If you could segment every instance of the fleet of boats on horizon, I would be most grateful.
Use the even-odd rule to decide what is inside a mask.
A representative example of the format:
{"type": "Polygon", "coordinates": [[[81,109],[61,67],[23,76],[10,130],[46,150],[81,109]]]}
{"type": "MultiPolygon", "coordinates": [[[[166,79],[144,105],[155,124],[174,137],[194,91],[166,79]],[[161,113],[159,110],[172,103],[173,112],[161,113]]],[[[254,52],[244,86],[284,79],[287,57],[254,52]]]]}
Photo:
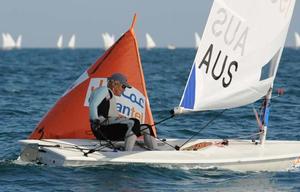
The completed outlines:
{"type": "MultiPolygon", "coordinates": [[[[18,49],[22,48],[22,35],[18,35],[17,39],[15,41],[14,39],[10,33],[2,33],[2,49],[5,50],[18,49]]],[[[66,47],[64,47],[63,43],[63,39],[64,39],[62,34],[60,34],[57,40],[56,47],[56,48],[61,49],[65,48],[74,49],[76,48],[76,36],[77,35],[73,34],[68,42],[66,47]]],[[[112,34],[107,33],[109,32],[105,32],[101,34],[103,42],[103,49],[106,50],[112,46],[115,42],[115,36],[112,34]]],[[[150,50],[157,47],[156,43],[153,38],[149,33],[145,34],[146,43],[145,48],[148,50],[150,50]]],[[[201,41],[200,35],[196,32],[194,34],[194,40],[195,44],[193,48],[198,49],[199,46],[201,41]]],[[[300,48],[300,36],[298,32],[295,32],[294,35],[295,48],[300,48]]],[[[166,46],[167,49],[172,50],[173,50],[177,48],[175,44],[171,43],[166,46]]]]}
{"type": "MultiPolygon", "coordinates": [[[[2,49],[5,50],[18,49],[22,48],[22,35],[18,35],[17,39],[15,41],[14,39],[10,33],[2,33],[2,49]]],[[[74,34],[73,33],[67,44],[64,48],[63,39],[64,39],[62,34],[60,34],[57,40],[56,47],[56,48],[61,49],[66,48],[71,49],[75,49],[76,47],[76,35],[74,34]]],[[[103,49],[106,50],[112,46],[115,42],[115,36],[112,34],[107,33],[109,32],[105,32],[101,34],[103,42],[103,49]]],[[[145,34],[146,43],[145,48],[148,50],[150,50],[157,47],[156,43],[153,38],[149,33],[145,34]]],[[[201,41],[200,35],[196,32],[194,34],[194,40],[195,44],[193,48],[198,49],[199,46],[201,41]]],[[[300,36],[298,32],[295,32],[294,35],[295,48],[300,48],[300,36]]],[[[176,49],[176,45],[172,43],[171,43],[166,46],[167,49],[172,50],[176,49]]]]}
{"type": "MultiPolygon", "coordinates": [[[[2,33],[2,37],[3,41],[2,48],[3,50],[20,49],[22,45],[22,35],[19,35],[16,41],[15,41],[10,33],[2,33]]],[[[59,49],[67,48],[71,49],[75,49],[76,47],[76,35],[74,34],[73,33],[68,43],[64,48],[64,44],[63,41],[64,39],[63,34],[59,34],[55,47],[59,49]]],[[[101,34],[103,42],[103,49],[106,50],[110,48],[115,42],[115,36],[112,34],[107,33],[109,32],[105,32],[101,34]]],[[[145,48],[148,50],[155,48],[157,48],[157,46],[151,35],[148,33],[145,34],[146,42],[145,48]]],[[[197,49],[200,43],[200,38],[199,34],[195,31],[195,49],[197,49]]],[[[176,48],[175,44],[170,43],[165,47],[171,50],[177,49],[176,48]]]]}

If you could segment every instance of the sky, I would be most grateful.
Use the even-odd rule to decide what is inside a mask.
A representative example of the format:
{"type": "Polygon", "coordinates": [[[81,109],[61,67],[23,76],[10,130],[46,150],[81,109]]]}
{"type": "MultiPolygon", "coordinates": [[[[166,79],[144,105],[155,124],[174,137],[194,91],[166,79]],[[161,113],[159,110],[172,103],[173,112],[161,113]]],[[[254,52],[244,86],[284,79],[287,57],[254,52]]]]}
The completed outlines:
{"type": "MultiPolygon", "coordinates": [[[[169,44],[173,44],[178,47],[194,47],[194,33],[198,32],[201,36],[205,26],[209,13],[213,0],[0,0],[0,33],[9,32],[16,39],[20,33],[23,37],[22,47],[38,48],[43,47],[55,47],[59,35],[63,33],[64,39],[64,44],[67,44],[72,34],[76,34],[76,47],[103,47],[103,42],[101,34],[105,32],[112,34],[117,38],[123,33],[129,29],[134,13],[137,13],[137,22],[135,26],[135,31],[140,47],[145,47],[145,32],[150,33],[158,47],[165,47],[169,44]]],[[[294,46],[294,31],[300,32],[300,0],[296,0],[296,4],[294,12],[286,42],[286,46],[294,46]]],[[[3,43],[1,38],[0,43],[3,43]]]]}

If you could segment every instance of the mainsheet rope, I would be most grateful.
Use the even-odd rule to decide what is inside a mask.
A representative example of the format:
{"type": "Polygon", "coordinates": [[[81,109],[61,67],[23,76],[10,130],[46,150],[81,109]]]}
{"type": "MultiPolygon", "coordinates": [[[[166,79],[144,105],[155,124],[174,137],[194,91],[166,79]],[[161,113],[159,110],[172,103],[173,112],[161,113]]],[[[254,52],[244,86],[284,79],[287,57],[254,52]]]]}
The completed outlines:
{"type": "MultiPolygon", "coordinates": [[[[226,109],[220,113],[215,116],[207,123],[202,127],[201,127],[197,133],[193,135],[180,146],[177,145],[175,146],[172,145],[167,142],[166,139],[161,139],[157,137],[153,137],[156,139],[175,149],[176,150],[181,150],[179,149],[191,140],[191,139],[197,135],[207,127],[215,120],[223,114],[226,110],[226,109]]],[[[82,151],[84,156],[89,156],[87,155],[98,151],[100,151],[106,147],[107,147],[111,146],[114,151],[116,151],[118,150],[115,145],[115,144],[120,141],[112,142],[111,140],[107,139],[104,140],[107,142],[106,145],[102,145],[100,140],[100,146],[96,147],[92,149],[84,149],[77,146],[73,146],[73,148],[80,149],[80,151],[82,151]],[[86,152],[84,152],[84,150],[89,150],[86,152]]],[[[149,125],[152,127],[162,123],[174,117],[175,115],[171,109],[170,113],[171,115],[159,121],[154,123],[155,124],[149,125]]],[[[124,139],[133,135],[134,134],[129,134],[131,135],[127,135],[124,139]]],[[[149,128],[147,127],[148,128],[141,129],[141,131],[142,131],[149,128]]],[[[57,146],[51,146],[54,147],[59,147],[57,146]]]]}
{"type": "Polygon", "coordinates": [[[224,110],[216,115],[202,127],[197,131],[199,132],[197,132],[188,139],[180,146],[176,145],[175,148],[176,150],[180,150],[180,148],[190,141],[190,140],[196,136],[202,131],[206,128],[215,120],[223,114],[227,109],[224,109],[224,110]]]}

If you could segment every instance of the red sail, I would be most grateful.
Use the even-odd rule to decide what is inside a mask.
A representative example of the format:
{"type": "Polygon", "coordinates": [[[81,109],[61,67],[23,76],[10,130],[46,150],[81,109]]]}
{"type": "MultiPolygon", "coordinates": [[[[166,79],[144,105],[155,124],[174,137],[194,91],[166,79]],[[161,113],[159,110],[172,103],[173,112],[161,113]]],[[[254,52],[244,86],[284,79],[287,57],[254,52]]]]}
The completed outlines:
{"type": "MultiPolygon", "coordinates": [[[[92,80],[104,78],[105,79],[114,73],[118,72],[128,76],[128,81],[133,87],[142,97],[138,99],[136,95],[132,93],[125,96],[129,101],[144,107],[144,113],[137,113],[134,107],[128,107],[123,109],[123,112],[141,119],[143,123],[152,124],[154,123],[148,99],[141,62],[138,49],[138,46],[133,27],[135,22],[136,17],[135,16],[132,25],[126,33],[91,66],[57,102],[52,109],[48,112],[35,129],[29,138],[32,139],[90,139],[94,138],[89,123],[89,109],[87,105],[88,93],[92,90],[91,84],[92,80]]],[[[156,133],[154,126],[152,130],[156,133]]]]}

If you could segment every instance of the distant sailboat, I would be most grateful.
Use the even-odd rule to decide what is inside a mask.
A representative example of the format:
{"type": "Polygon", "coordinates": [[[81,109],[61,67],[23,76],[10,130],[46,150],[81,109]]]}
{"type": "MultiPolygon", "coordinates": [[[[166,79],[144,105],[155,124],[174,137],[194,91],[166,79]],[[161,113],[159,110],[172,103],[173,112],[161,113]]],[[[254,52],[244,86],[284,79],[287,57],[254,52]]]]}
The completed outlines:
{"type": "Polygon", "coordinates": [[[300,48],[300,37],[299,33],[295,32],[294,37],[295,35],[295,46],[296,48],[300,48]]]}
{"type": "Polygon", "coordinates": [[[9,33],[2,33],[3,43],[3,49],[8,50],[12,49],[16,47],[16,44],[13,38],[12,37],[9,33]]]}
{"type": "Polygon", "coordinates": [[[196,31],[194,35],[195,37],[195,47],[197,50],[200,44],[201,39],[198,33],[196,31]]]}
{"type": "Polygon", "coordinates": [[[172,44],[170,44],[166,47],[170,50],[172,50],[176,49],[176,46],[172,44]]]}
{"type": "Polygon", "coordinates": [[[76,38],[75,34],[73,34],[70,39],[69,43],[68,44],[68,48],[74,49],[75,48],[75,44],[76,38]]]}
{"type": "Polygon", "coordinates": [[[2,33],[2,41],[3,43],[2,48],[5,49],[9,49],[7,48],[8,46],[7,45],[8,41],[7,43],[7,38],[6,33],[2,33]]]}
{"type": "Polygon", "coordinates": [[[16,42],[16,48],[20,49],[21,48],[22,40],[22,35],[19,35],[16,42]]]}
{"type": "Polygon", "coordinates": [[[156,47],[156,44],[153,39],[148,32],[147,34],[146,32],[146,47],[147,49],[151,49],[156,47]]]}
{"type": "Polygon", "coordinates": [[[102,33],[102,36],[104,45],[104,49],[106,50],[110,48],[115,42],[115,40],[114,35],[110,35],[109,33],[105,32],[106,33],[102,33]]]}
{"type": "Polygon", "coordinates": [[[63,35],[60,35],[57,42],[57,48],[61,49],[63,46],[63,35]]]}

